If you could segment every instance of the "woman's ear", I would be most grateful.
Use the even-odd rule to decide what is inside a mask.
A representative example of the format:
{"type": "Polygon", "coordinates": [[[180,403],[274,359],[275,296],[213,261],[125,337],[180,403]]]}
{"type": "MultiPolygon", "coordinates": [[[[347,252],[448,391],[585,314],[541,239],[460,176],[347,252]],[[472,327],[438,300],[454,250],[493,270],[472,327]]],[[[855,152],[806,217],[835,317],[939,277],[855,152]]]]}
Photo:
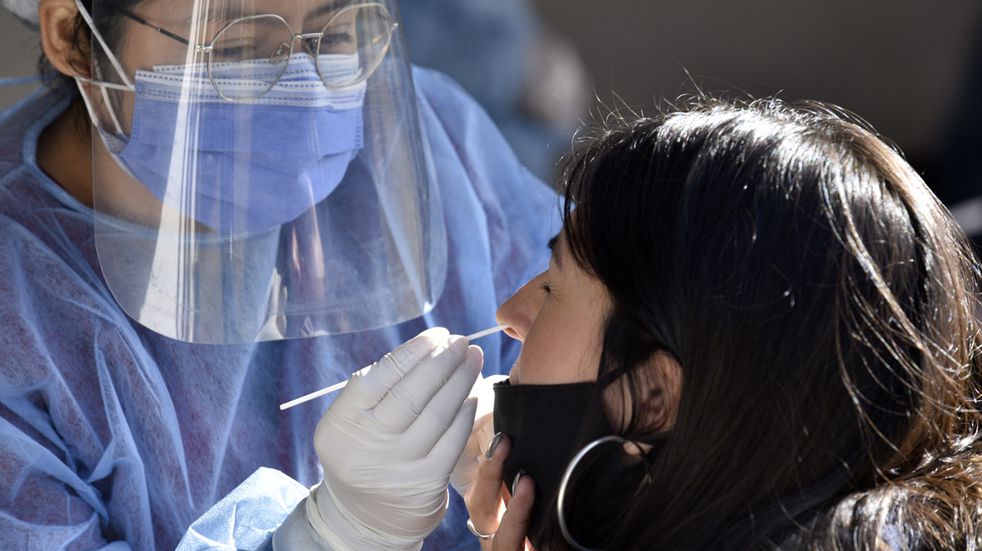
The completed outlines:
{"type": "Polygon", "coordinates": [[[675,358],[664,352],[655,352],[644,369],[641,392],[642,399],[637,411],[640,417],[638,425],[648,430],[659,432],[667,431],[673,428],[677,417],[682,386],[682,377],[681,366],[675,358]]]}
{"type": "Polygon", "coordinates": [[[71,77],[79,76],[86,77],[90,75],[88,52],[89,48],[87,33],[83,34],[85,44],[76,43],[75,29],[78,16],[78,8],[73,0],[41,0],[39,8],[39,25],[43,52],[50,63],[56,70],[65,75],[71,77]]]}
{"type": "Polygon", "coordinates": [[[653,354],[644,365],[636,368],[633,373],[635,386],[632,393],[627,376],[623,376],[608,388],[605,398],[605,406],[608,417],[615,426],[626,427],[631,420],[632,412],[636,410],[638,418],[635,423],[636,428],[644,433],[666,431],[673,428],[677,416],[682,386],[682,374],[681,367],[677,360],[667,353],[659,351],[653,354]],[[638,400],[637,408],[632,407],[633,400],[638,400]]]}

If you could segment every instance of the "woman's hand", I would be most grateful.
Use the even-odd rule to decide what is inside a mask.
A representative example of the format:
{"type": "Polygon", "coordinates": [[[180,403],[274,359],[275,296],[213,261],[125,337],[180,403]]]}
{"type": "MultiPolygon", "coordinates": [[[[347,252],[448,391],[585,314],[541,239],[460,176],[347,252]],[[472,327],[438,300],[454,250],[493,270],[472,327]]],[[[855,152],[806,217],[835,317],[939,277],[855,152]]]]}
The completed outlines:
{"type": "Polygon", "coordinates": [[[495,435],[493,429],[494,385],[509,378],[504,375],[493,375],[488,377],[479,377],[471,391],[470,398],[477,400],[476,416],[472,432],[450,478],[451,486],[462,496],[466,496],[472,484],[476,478],[479,466],[486,461],[486,454],[495,435]]]}
{"type": "Polygon", "coordinates": [[[445,329],[429,329],[385,356],[367,372],[358,372],[320,420],[313,440],[324,470],[324,480],[312,493],[307,505],[307,516],[313,528],[334,550],[415,550],[440,521],[448,504],[447,490],[450,474],[468,439],[474,421],[476,401],[467,398],[484,361],[481,350],[462,337],[449,335],[445,329]]]}
{"type": "Polygon", "coordinates": [[[521,473],[506,487],[503,478],[503,469],[504,461],[510,450],[510,441],[503,433],[495,436],[488,453],[490,457],[479,466],[476,478],[465,496],[467,506],[473,526],[479,533],[493,535],[490,539],[481,540],[482,550],[487,551],[522,551],[532,548],[526,539],[529,519],[534,498],[534,483],[530,477],[521,473]]]}

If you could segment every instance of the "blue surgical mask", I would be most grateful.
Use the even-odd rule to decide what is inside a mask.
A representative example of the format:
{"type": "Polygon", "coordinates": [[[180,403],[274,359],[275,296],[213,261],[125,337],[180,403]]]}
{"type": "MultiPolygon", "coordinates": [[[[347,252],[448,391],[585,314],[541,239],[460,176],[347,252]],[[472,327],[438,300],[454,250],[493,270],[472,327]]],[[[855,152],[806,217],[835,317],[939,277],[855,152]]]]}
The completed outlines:
{"type": "MultiPolygon", "coordinates": [[[[260,232],[295,220],[334,191],[363,145],[363,119],[364,83],[340,90],[325,88],[309,55],[296,54],[282,78],[262,96],[248,102],[232,102],[220,96],[211,81],[220,78],[225,92],[232,86],[255,86],[256,69],[244,63],[213,66],[210,79],[204,66],[157,66],[151,71],[137,71],[135,81],[135,102],[130,137],[102,133],[107,145],[127,169],[167,206],[185,205],[193,199],[196,221],[222,233],[260,232]],[[180,152],[193,148],[195,155],[183,156],[180,152]]],[[[326,61],[330,71],[358,70],[355,56],[336,55],[326,61]]]]}

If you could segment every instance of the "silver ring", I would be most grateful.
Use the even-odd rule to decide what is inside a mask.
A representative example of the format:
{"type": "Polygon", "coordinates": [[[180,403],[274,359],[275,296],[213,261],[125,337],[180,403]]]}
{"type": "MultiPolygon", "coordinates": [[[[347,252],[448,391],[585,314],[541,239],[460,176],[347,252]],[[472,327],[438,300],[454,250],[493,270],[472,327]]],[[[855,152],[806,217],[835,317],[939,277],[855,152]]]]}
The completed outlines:
{"type": "Polygon", "coordinates": [[[485,541],[493,539],[494,535],[494,531],[490,534],[484,534],[478,531],[475,527],[473,523],[471,518],[468,518],[466,524],[469,531],[476,537],[480,540],[485,541]]]}

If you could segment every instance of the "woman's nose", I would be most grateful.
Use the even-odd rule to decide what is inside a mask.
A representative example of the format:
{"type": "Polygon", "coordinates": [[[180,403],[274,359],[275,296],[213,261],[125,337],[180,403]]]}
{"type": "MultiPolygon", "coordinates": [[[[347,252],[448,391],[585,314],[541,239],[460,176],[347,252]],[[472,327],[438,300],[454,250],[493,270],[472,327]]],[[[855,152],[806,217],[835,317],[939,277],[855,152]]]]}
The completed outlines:
{"type": "Polygon", "coordinates": [[[523,342],[542,305],[543,295],[541,280],[546,275],[543,273],[528,282],[500,306],[496,314],[497,323],[506,327],[505,333],[514,339],[523,342]]]}

